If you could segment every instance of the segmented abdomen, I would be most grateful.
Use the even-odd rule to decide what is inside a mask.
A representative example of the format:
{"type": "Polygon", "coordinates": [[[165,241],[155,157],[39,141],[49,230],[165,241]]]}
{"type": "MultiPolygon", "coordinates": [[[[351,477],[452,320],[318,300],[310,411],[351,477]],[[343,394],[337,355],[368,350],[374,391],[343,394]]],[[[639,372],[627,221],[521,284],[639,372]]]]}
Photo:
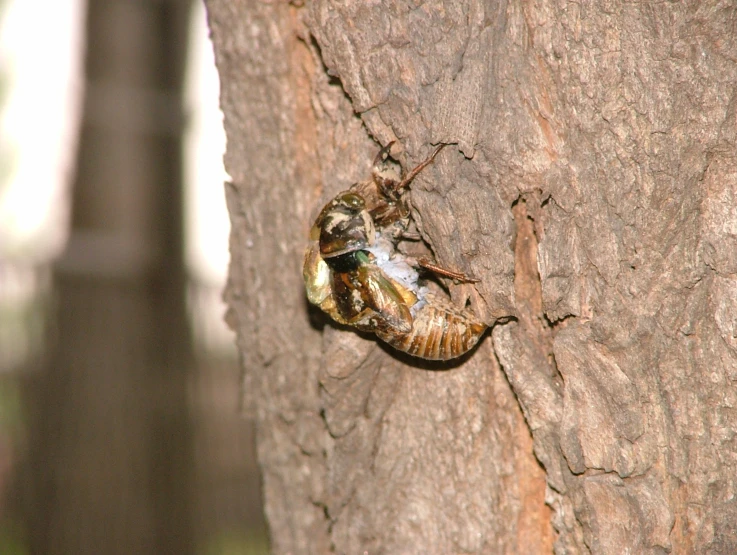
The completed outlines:
{"type": "Polygon", "coordinates": [[[406,334],[399,334],[390,330],[376,330],[377,335],[383,340],[399,350],[414,356],[432,360],[448,360],[461,356],[474,347],[487,328],[485,324],[478,321],[474,315],[466,311],[460,311],[444,300],[432,295],[428,295],[424,306],[418,310],[413,320],[412,330],[406,334]]]}

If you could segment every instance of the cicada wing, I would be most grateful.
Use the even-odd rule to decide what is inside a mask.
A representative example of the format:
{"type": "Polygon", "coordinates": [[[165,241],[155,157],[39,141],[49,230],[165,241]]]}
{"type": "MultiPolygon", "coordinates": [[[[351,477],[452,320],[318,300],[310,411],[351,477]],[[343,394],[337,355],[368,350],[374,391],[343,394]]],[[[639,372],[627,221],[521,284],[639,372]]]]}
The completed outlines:
{"type": "Polygon", "coordinates": [[[385,275],[379,268],[373,265],[364,265],[358,271],[358,275],[365,297],[366,305],[376,313],[377,325],[383,328],[387,327],[398,333],[408,333],[412,328],[412,318],[408,304],[392,280],[385,275]]]}

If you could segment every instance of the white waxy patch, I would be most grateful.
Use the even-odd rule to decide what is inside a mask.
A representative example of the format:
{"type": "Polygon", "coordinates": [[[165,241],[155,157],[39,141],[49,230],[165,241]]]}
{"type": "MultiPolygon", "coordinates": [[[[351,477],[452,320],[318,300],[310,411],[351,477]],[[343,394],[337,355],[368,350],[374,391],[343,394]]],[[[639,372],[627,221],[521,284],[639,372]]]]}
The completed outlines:
{"type": "Polygon", "coordinates": [[[363,306],[363,302],[361,296],[361,292],[354,288],[351,292],[351,299],[353,307],[356,312],[360,312],[363,306]]]}
{"type": "Polygon", "coordinates": [[[416,270],[408,264],[401,253],[396,252],[393,243],[381,235],[377,230],[375,242],[371,246],[366,249],[374,255],[376,265],[389,277],[399,282],[407,288],[417,293],[419,276],[416,270]]]}
{"type": "Polygon", "coordinates": [[[426,304],[425,296],[429,292],[428,288],[419,284],[419,275],[416,269],[407,262],[404,255],[397,251],[393,243],[389,238],[385,237],[377,230],[375,240],[371,246],[365,249],[375,256],[374,263],[390,278],[399,283],[414,293],[418,300],[410,309],[411,314],[414,318],[417,312],[426,304]]]}

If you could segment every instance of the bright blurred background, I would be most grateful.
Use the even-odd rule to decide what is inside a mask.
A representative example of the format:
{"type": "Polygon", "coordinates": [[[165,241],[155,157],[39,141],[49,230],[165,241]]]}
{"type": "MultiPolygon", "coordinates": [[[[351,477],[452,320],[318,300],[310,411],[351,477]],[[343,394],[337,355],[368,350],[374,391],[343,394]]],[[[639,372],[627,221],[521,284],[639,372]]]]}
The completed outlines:
{"type": "Polygon", "coordinates": [[[229,224],[224,201],[222,155],[226,146],[218,103],[218,79],[201,0],[68,0],[38,3],[27,0],[0,0],[0,553],[261,553],[267,551],[251,422],[239,413],[239,370],[232,332],[223,323],[225,308],[220,297],[227,273],[229,224]]]}

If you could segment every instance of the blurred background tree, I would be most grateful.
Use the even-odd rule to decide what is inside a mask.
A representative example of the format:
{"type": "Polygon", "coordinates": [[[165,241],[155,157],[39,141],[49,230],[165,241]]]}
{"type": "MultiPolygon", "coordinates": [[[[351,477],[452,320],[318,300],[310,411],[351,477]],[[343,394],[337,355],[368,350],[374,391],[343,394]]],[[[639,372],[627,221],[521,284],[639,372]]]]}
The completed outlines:
{"type": "MultiPolygon", "coordinates": [[[[223,172],[208,172],[196,163],[202,144],[203,112],[220,126],[216,92],[202,99],[203,70],[215,75],[202,4],[185,1],[91,1],[64,3],[53,25],[71,27],[58,50],[72,52],[64,83],[37,87],[33,97],[41,114],[47,95],[65,96],[68,105],[51,113],[68,116],[60,147],[67,162],[48,162],[40,139],[24,155],[35,157],[36,177],[20,174],[12,185],[14,157],[5,155],[2,166],[10,178],[0,194],[0,346],[0,494],[0,553],[180,553],[263,552],[266,548],[254,462],[251,423],[238,415],[237,376],[232,339],[222,323],[221,276],[201,260],[204,248],[224,259],[228,243],[222,215],[203,215],[202,204],[212,197],[223,204],[223,172]],[[20,238],[18,232],[47,207],[56,225],[20,238]],[[221,231],[216,243],[201,231],[207,225],[221,231]],[[61,184],[50,196],[48,174],[61,184]],[[21,192],[29,200],[20,211],[21,192]]],[[[38,36],[14,47],[40,50],[33,72],[47,77],[62,65],[38,36]]],[[[49,117],[26,118],[26,127],[38,137],[59,135],[49,117]]],[[[39,35],[32,16],[20,30],[17,14],[8,14],[16,31],[28,36],[39,35]]],[[[210,139],[205,149],[221,169],[222,142],[210,139]]],[[[21,112],[13,105],[2,113],[8,122],[21,112]]]]}

